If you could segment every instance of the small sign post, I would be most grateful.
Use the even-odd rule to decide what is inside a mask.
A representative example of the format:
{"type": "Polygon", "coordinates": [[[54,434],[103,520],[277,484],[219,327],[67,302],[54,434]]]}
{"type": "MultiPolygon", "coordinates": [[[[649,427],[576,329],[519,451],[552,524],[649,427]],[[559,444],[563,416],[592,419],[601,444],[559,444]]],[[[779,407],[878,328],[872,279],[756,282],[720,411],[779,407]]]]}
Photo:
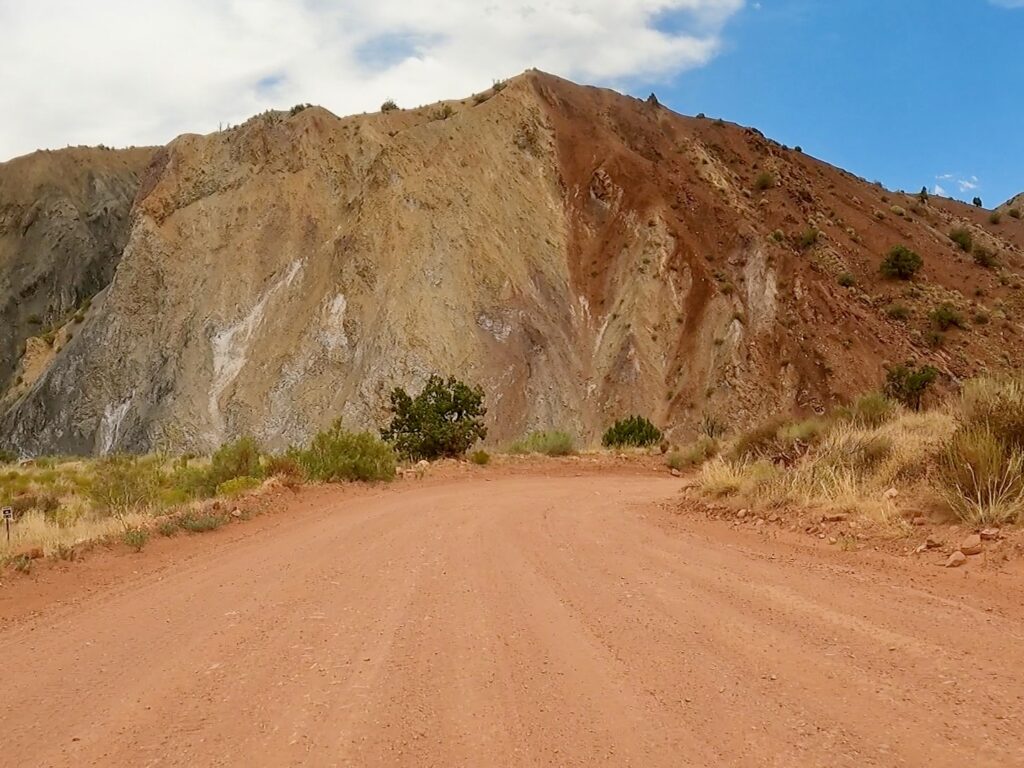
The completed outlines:
{"type": "Polygon", "coordinates": [[[10,526],[13,519],[13,509],[10,507],[4,507],[2,510],[2,514],[6,531],[7,544],[10,545],[10,526]]]}

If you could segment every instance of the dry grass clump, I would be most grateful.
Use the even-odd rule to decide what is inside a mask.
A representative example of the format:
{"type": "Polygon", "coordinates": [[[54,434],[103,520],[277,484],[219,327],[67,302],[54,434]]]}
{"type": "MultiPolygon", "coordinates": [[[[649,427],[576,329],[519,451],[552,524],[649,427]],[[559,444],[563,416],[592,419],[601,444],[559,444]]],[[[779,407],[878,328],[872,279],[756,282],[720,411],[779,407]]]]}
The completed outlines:
{"type": "Polygon", "coordinates": [[[709,497],[740,496],[753,502],[851,508],[875,513],[882,518],[893,518],[892,506],[881,497],[888,488],[928,490],[941,496],[960,520],[972,526],[1000,525],[1024,522],[1024,380],[1017,378],[982,378],[965,383],[961,396],[932,411],[919,412],[901,406],[879,394],[869,394],[823,418],[799,421],[775,420],[737,438],[727,458],[716,459],[703,467],[700,487],[709,497]]]}
{"type": "Polygon", "coordinates": [[[525,437],[513,443],[508,447],[507,452],[514,455],[540,454],[551,456],[564,456],[576,454],[576,447],[574,438],[567,432],[559,430],[533,431],[525,437]]]}
{"type": "Polygon", "coordinates": [[[824,434],[828,425],[823,419],[814,418],[798,421],[790,421],[780,417],[768,421],[737,438],[732,451],[733,458],[742,461],[758,459],[766,459],[776,463],[792,464],[807,452],[824,434]]]}
{"type": "Polygon", "coordinates": [[[715,456],[719,450],[718,441],[714,438],[704,435],[697,439],[694,443],[679,451],[670,452],[665,462],[669,468],[679,471],[703,465],[709,459],[715,456]]]}
{"type": "Polygon", "coordinates": [[[944,495],[960,519],[973,525],[1000,525],[1024,519],[1024,454],[1019,450],[1008,446],[988,424],[965,424],[956,431],[940,458],[941,478],[944,495]]]}
{"type": "Polygon", "coordinates": [[[946,409],[922,413],[910,411],[874,392],[825,417],[794,421],[775,420],[739,437],[725,457],[705,463],[700,476],[700,490],[713,497],[735,496],[751,503],[852,508],[887,516],[882,494],[893,485],[904,488],[928,481],[928,470],[941,446],[955,430],[956,421],[946,409]]]}
{"type": "Polygon", "coordinates": [[[1018,378],[982,378],[966,383],[959,402],[959,425],[948,444],[939,456],[940,478],[939,486],[943,495],[961,520],[976,526],[1024,522],[1024,381],[1018,378]]]}

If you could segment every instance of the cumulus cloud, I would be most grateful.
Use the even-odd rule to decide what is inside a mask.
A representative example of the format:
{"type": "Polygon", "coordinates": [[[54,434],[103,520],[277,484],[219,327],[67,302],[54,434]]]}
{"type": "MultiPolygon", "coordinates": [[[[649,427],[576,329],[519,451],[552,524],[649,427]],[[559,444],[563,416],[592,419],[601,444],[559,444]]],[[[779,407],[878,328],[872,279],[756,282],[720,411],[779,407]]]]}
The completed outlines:
{"type": "Polygon", "coordinates": [[[978,189],[979,181],[977,176],[972,176],[965,179],[958,179],[957,183],[961,192],[973,191],[978,189]]]}
{"type": "Polygon", "coordinates": [[[940,184],[936,183],[933,188],[932,194],[939,196],[946,196],[947,194],[946,190],[940,184]]]}
{"type": "Polygon", "coordinates": [[[185,131],[210,132],[221,123],[236,123],[266,108],[285,108],[299,102],[319,103],[339,114],[374,110],[388,97],[407,107],[465,95],[488,86],[492,80],[536,67],[579,80],[611,85],[658,80],[707,63],[719,49],[723,25],[744,6],[744,0],[422,0],[144,0],[37,0],[0,4],[0,72],[4,72],[4,103],[9,118],[0,122],[0,159],[42,147],[103,143],[116,145],[162,143],[185,131]]]}

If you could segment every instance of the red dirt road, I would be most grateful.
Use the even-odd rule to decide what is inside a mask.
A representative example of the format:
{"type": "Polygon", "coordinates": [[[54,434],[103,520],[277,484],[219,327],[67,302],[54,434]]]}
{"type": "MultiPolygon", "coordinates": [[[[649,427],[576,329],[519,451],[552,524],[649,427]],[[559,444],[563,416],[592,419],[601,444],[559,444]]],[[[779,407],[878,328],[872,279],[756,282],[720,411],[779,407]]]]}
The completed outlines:
{"type": "MultiPolygon", "coordinates": [[[[1019,581],[939,571],[930,579],[847,553],[818,551],[668,512],[656,503],[676,497],[678,480],[609,472],[578,477],[513,476],[417,484],[327,501],[250,535],[227,539],[62,605],[8,621],[0,632],[3,721],[0,764],[10,766],[929,766],[1024,766],[1024,618],[1019,581]]],[[[138,564],[160,552],[122,556],[138,564]]]]}

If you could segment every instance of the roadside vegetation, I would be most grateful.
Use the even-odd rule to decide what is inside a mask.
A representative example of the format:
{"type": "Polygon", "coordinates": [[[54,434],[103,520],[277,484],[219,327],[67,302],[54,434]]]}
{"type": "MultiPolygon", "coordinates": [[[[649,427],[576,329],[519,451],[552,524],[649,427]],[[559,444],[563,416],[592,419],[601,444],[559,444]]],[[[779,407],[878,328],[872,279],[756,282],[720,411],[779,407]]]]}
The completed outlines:
{"type": "Polygon", "coordinates": [[[513,443],[508,447],[507,452],[516,455],[541,454],[549,456],[564,456],[571,455],[577,452],[574,438],[567,432],[559,430],[531,432],[525,437],[513,443]]]}
{"type": "MultiPolygon", "coordinates": [[[[87,544],[99,541],[120,542],[138,552],[156,535],[209,532],[246,513],[236,506],[240,499],[257,491],[273,478],[273,485],[293,486],[305,482],[373,482],[394,480],[400,462],[462,456],[478,441],[485,438],[483,391],[452,378],[432,376],[415,398],[398,388],[391,395],[392,422],[379,434],[348,431],[339,420],[313,437],[306,446],[294,446],[278,454],[267,453],[253,437],[245,436],[223,445],[209,456],[152,454],[140,456],[118,455],[99,458],[38,458],[18,463],[11,454],[0,455],[0,501],[12,507],[14,522],[10,544],[0,535],[0,563],[12,559],[20,570],[30,570],[32,560],[44,554],[71,559],[87,544]]],[[[549,454],[574,450],[571,438],[563,433],[538,433],[529,445],[549,454]]],[[[474,462],[485,465],[491,457],[480,449],[471,456],[474,462]]]]}
{"type": "Polygon", "coordinates": [[[669,455],[668,464],[675,468],[702,465],[696,481],[699,492],[708,497],[767,507],[797,506],[863,513],[899,527],[908,524],[896,515],[891,499],[899,495],[934,500],[960,521],[972,527],[1024,523],[1024,381],[1020,378],[982,378],[966,382],[959,395],[924,409],[923,396],[936,377],[935,369],[900,366],[890,369],[886,391],[867,394],[822,416],[773,419],[711,450],[706,437],[684,452],[669,455]]]}
{"type": "Polygon", "coordinates": [[[631,416],[615,422],[612,426],[607,429],[602,438],[602,446],[607,447],[617,448],[628,447],[645,447],[657,444],[662,438],[662,433],[646,417],[638,416],[631,416]]]}

